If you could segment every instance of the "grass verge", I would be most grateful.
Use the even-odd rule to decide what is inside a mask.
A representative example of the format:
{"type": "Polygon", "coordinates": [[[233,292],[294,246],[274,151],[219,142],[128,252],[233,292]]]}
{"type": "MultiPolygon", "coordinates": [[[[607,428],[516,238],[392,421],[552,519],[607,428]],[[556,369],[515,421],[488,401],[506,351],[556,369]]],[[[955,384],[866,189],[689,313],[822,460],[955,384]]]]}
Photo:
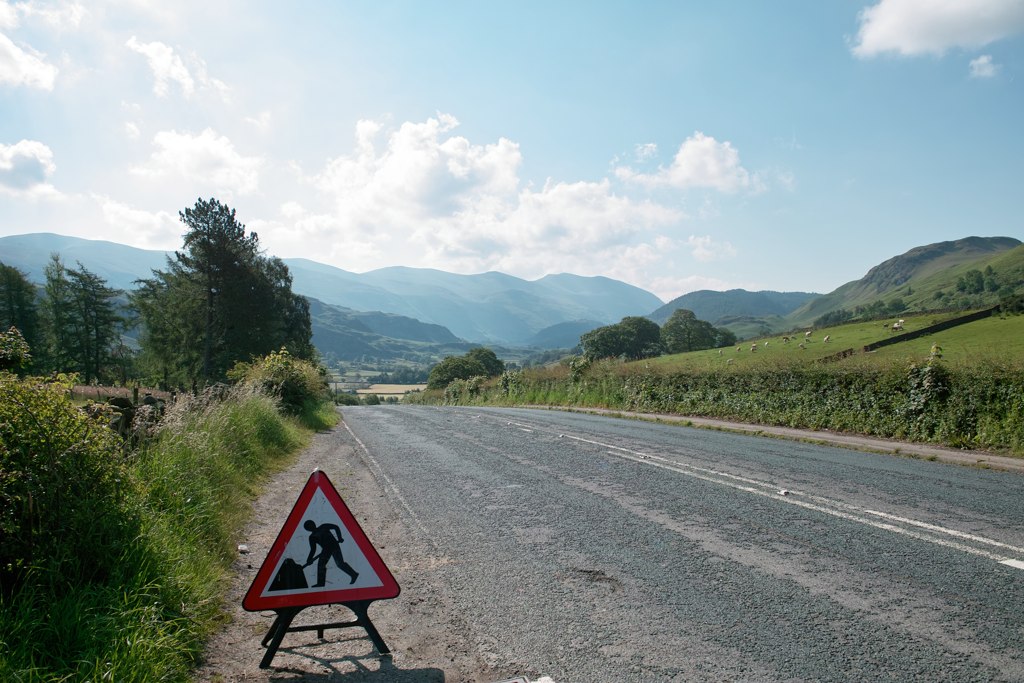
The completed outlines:
{"type": "MultiPolygon", "coordinates": [[[[286,417],[272,398],[244,386],[231,391],[227,397],[185,397],[170,407],[156,435],[139,450],[128,454],[106,452],[105,457],[119,459],[115,469],[116,493],[107,497],[108,513],[91,521],[109,528],[94,536],[105,540],[95,551],[105,570],[70,574],[60,560],[61,549],[77,532],[72,514],[56,515],[46,536],[31,535],[38,549],[29,562],[9,569],[8,582],[0,596],[0,680],[24,682],[47,681],[187,681],[202,652],[203,642],[221,620],[221,600],[235,553],[234,535],[247,517],[251,502],[268,473],[281,468],[308,442],[313,431],[327,428],[338,420],[332,404],[306,403],[295,417],[286,417]]],[[[0,502],[21,505],[24,500],[10,496],[0,502]]],[[[77,410],[69,402],[59,410],[77,410]]]]}

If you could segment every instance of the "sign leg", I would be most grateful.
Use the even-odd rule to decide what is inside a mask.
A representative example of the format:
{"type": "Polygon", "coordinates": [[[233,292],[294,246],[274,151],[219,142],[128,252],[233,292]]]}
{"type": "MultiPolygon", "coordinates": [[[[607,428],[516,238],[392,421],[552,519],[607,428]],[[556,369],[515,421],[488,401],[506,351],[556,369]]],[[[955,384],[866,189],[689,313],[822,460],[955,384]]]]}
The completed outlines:
{"type": "Polygon", "coordinates": [[[269,667],[281,644],[284,636],[288,631],[294,617],[299,613],[300,609],[286,609],[277,611],[277,616],[262,643],[268,649],[259,666],[264,669],[269,667]]]}
{"type": "Polygon", "coordinates": [[[356,602],[345,603],[346,606],[353,611],[357,618],[357,623],[364,628],[380,655],[390,655],[390,650],[368,616],[368,608],[372,601],[360,601],[356,602]]]}

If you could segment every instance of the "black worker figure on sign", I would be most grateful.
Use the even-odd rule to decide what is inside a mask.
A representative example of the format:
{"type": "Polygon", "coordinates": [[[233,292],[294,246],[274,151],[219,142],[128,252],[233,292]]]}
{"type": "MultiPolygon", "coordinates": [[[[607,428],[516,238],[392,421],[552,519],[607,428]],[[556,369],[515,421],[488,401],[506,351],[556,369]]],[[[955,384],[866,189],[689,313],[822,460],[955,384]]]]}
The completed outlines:
{"type": "Polygon", "coordinates": [[[358,577],[358,573],[343,559],[340,545],[344,540],[339,527],[334,524],[327,523],[317,526],[313,520],[306,520],[303,526],[310,534],[309,539],[310,549],[309,554],[303,568],[308,567],[317,559],[317,583],[312,587],[324,587],[326,583],[327,565],[331,558],[339,568],[351,577],[350,584],[354,584],[358,577]],[[316,552],[319,545],[321,550],[318,556],[316,552]]]}

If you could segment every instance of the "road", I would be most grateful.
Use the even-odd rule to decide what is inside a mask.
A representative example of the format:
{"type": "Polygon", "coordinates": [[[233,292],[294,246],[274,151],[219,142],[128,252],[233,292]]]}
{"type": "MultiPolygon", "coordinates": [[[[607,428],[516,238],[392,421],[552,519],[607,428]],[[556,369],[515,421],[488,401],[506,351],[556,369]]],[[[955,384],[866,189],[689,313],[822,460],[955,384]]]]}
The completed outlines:
{"type": "Polygon", "coordinates": [[[409,529],[404,552],[420,555],[418,565],[466,624],[470,645],[497,669],[558,681],[825,680],[1024,681],[1024,476],[773,439],[552,411],[387,406],[345,409],[338,438],[351,440],[409,529]]]}

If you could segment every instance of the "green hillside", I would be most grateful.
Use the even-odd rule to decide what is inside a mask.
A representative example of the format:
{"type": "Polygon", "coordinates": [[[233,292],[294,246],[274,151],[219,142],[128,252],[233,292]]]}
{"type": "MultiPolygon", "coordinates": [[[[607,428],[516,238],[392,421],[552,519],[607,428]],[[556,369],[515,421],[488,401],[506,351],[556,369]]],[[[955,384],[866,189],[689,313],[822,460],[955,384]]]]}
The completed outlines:
{"type": "Polygon", "coordinates": [[[1007,237],[980,238],[970,237],[964,239],[918,247],[875,266],[861,279],[845,284],[832,292],[809,302],[786,317],[787,329],[813,325],[821,316],[843,310],[855,316],[861,308],[863,317],[876,317],[879,312],[905,317],[909,314],[941,309],[966,310],[994,305],[1010,292],[1024,290],[1024,247],[1019,240],[1007,237]],[[985,272],[989,267],[993,270],[992,282],[997,288],[986,287],[980,292],[958,290],[958,281],[970,271],[985,272]]]}

